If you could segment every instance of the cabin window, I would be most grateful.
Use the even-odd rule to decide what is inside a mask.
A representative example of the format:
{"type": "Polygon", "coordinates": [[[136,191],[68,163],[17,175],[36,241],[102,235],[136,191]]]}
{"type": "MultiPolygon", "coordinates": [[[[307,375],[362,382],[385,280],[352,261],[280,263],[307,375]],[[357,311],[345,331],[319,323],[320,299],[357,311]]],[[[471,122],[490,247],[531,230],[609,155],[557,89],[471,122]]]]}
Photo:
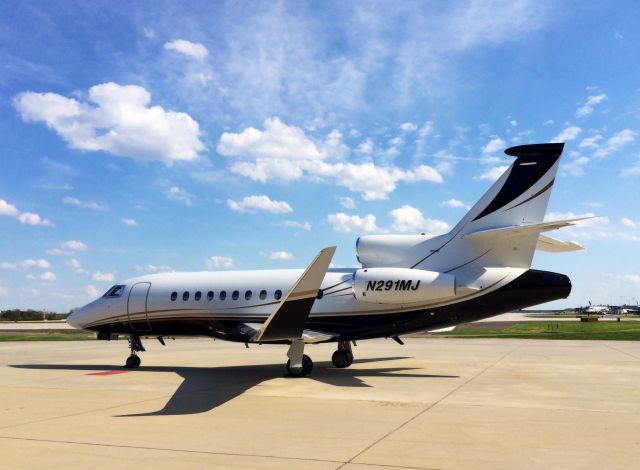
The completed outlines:
{"type": "Polygon", "coordinates": [[[200,291],[198,291],[196,292],[194,297],[195,301],[200,301],[202,295],[200,291]]]}
{"type": "Polygon", "coordinates": [[[267,295],[267,291],[265,290],[261,290],[259,294],[259,298],[262,300],[264,300],[265,299],[267,295]]]}
{"type": "Polygon", "coordinates": [[[184,291],[182,296],[183,300],[183,301],[187,301],[189,298],[189,293],[188,291],[184,291]]]}
{"type": "Polygon", "coordinates": [[[236,291],[233,291],[232,295],[232,299],[234,300],[238,300],[239,296],[239,291],[235,290],[236,291]]]}
{"type": "Polygon", "coordinates": [[[171,293],[171,301],[176,301],[178,293],[174,291],[174,292],[171,293]]]}
{"type": "Polygon", "coordinates": [[[220,292],[219,297],[220,300],[223,301],[226,299],[226,290],[225,292],[224,290],[220,292]]]}
{"type": "Polygon", "coordinates": [[[274,297],[276,300],[280,300],[282,296],[282,291],[280,290],[276,290],[274,293],[274,297]]]}
{"type": "Polygon", "coordinates": [[[245,300],[250,300],[252,297],[252,292],[253,291],[249,290],[245,292],[245,300]]]}
{"type": "Polygon", "coordinates": [[[214,293],[213,291],[209,291],[207,294],[207,299],[210,301],[212,301],[214,297],[214,293]]]}

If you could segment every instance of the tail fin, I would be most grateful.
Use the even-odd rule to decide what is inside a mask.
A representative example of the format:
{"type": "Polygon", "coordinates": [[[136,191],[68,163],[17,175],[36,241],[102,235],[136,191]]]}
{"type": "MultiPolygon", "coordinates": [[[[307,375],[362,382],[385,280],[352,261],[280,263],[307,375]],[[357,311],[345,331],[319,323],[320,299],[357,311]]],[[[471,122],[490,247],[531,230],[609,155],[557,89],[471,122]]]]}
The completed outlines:
{"type": "Polygon", "coordinates": [[[530,230],[515,230],[506,237],[471,237],[470,234],[501,228],[527,226],[538,224],[543,221],[564,145],[562,142],[541,144],[523,145],[509,148],[504,153],[517,158],[514,162],[448,234],[429,240],[428,250],[419,261],[413,263],[412,267],[443,272],[451,272],[466,266],[497,267],[514,267],[529,268],[538,242],[540,231],[530,230]]]}

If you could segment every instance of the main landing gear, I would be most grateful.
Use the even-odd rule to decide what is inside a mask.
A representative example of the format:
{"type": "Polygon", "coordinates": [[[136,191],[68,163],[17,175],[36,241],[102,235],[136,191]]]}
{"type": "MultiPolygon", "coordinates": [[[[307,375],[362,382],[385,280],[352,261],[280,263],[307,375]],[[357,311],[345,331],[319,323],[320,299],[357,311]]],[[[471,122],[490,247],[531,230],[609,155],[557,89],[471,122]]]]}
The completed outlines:
{"type": "MultiPolygon", "coordinates": [[[[304,377],[309,375],[313,369],[313,362],[310,357],[304,354],[304,341],[300,339],[292,340],[287,355],[289,359],[286,366],[288,375],[292,377],[304,377]]],[[[338,349],[332,354],[332,363],[337,368],[346,368],[352,365],[354,358],[350,341],[338,341],[338,349]]]]}
{"type": "Polygon", "coordinates": [[[129,337],[129,346],[131,351],[131,355],[127,358],[125,363],[124,368],[137,368],[141,365],[141,360],[137,353],[146,351],[138,335],[133,335],[129,337]]]}
{"type": "Polygon", "coordinates": [[[346,368],[353,364],[354,357],[352,352],[351,343],[348,341],[338,341],[338,349],[333,353],[332,357],[332,361],[333,365],[337,368],[346,368]]]}

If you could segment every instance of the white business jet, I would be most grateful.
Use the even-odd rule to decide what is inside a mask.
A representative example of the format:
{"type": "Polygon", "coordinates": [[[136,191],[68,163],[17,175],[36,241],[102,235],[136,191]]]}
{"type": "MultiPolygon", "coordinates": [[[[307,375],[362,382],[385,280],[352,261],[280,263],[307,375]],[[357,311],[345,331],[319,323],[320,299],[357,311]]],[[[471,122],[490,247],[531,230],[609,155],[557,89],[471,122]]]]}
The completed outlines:
{"type": "Polygon", "coordinates": [[[520,145],[507,149],[505,153],[516,160],[448,234],[432,237],[425,235],[372,235],[359,237],[355,250],[362,268],[328,269],[336,247],[323,248],[306,269],[209,272],[181,272],[147,275],[127,280],[112,287],[103,296],[71,314],[67,321],[73,327],[97,332],[97,339],[106,340],[128,335],[131,353],[124,367],[138,367],[143,346],[140,337],[155,337],[164,344],[163,338],[178,336],[205,336],[244,343],[279,343],[288,345],[287,372],[293,376],[306,376],[312,371],[313,362],[304,352],[305,344],[336,341],[338,347],[331,358],[335,367],[349,367],[353,361],[352,345],[358,340],[383,337],[392,338],[402,344],[399,335],[420,331],[433,331],[566,297],[571,291],[570,279],[562,274],[530,269],[535,249],[560,253],[583,249],[578,243],[561,241],[542,234],[574,224],[580,219],[545,222],[544,217],[564,143],[520,145]]]}

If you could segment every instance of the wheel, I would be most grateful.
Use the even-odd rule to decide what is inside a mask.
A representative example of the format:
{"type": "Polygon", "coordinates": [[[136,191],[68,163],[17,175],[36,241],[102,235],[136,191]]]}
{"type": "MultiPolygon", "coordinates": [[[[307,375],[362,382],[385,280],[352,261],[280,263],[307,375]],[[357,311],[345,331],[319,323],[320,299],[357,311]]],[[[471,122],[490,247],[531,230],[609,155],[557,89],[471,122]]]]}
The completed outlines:
{"type": "Polygon", "coordinates": [[[302,368],[298,369],[294,369],[290,367],[291,360],[288,361],[286,367],[289,375],[293,377],[304,377],[310,374],[313,368],[313,363],[310,357],[304,354],[302,362],[302,368]]]}
{"type": "Polygon", "coordinates": [[[139,356],[135,355],[131,355],[126,359],[125,368],[136,368],[140,366],[141,360],[139,356]]]}
{"type": "Polygon", "coordinates": [[[345,368],[352,364],[353,356],[349,354],[349,352],[345,350],[336,350],[332,356],[332,361],[333,365],[337,368],[345,368]]]}

